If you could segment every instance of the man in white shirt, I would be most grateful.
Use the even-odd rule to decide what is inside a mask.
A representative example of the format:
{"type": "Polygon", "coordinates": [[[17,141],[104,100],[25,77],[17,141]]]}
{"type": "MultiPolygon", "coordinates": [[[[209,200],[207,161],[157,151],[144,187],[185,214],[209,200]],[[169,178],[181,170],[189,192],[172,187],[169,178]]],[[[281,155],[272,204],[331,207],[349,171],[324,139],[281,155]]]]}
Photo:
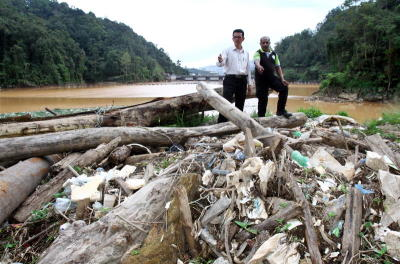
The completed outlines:
{"type": "MultiPolygon", "coordinates": [[[[242,44],[244,40],[244,32],[240,29],[234,29],[232,38],[234,46],[223,51],[218,57],[217,67],[224,67],[225,76],[223,82],[223,97],[232,103],[235,98],[235,106],[243,112],[247,89],[250,94],[251,84],[251,75],[249,53],[243,49],[242,44]]],[[[218,123],[225,122],[228,120],[223,115],[219,114],[218,123]]]]}

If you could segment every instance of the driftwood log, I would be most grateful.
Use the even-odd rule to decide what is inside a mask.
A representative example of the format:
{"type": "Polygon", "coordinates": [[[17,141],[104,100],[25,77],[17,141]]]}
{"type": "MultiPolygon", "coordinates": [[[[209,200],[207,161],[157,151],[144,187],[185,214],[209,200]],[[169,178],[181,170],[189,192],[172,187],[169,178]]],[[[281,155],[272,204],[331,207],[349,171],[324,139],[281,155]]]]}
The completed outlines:
{"type": "MultiPolygon", "coordinates": [[[[63,183],[74,175],[67,167],[58,174],[53,178],[46,184],[41,186],[35,190],[35,192],[19,207],[14,216],[14,218],[20,222],[24,222],[31,214],[32,210],[40,209],[43,204],[51,201],[53,194],[57,193],[62,187],[63,183]]],[[[96,149],[90,150],[80,156],[79,159],[73,161],[70,165],[75,166],[83,167],[90,166],[99,162],[106,156],[115,148],[116,148],[121,140],[120,138],[116,138],[109,143],[105,145],[100,146],[96,149]]]]}
{"type": "Polygon", "coordinates": [[[346,207],[347,207],[343,232],[342,244],[342,248],[341,252],[344,257],[343,264],[357,262],[356,256],[358,255],[361,242],[361,239],[359,234],[362,222],[362,210],[363,204],[362,202],[363,198],[361,192],[355,188],[351,188],[350,192],[347,196],[346,207]]]}
{"type": "MultiPolygon", "coordinates": [[[[108,142],[117,137],[122,137],[121,144],[137,143],[148,146],[169,146],[175,143],[184,143],[189,137],[208,136],[217,136],[235,133],[241,130],[232,123],[227,122],[214,125],[189,128],[166,128],[156,127],[152,128],[134,127],[102,128],[90,128],[71,131],[58,132],[49,134],[12,138],[6,138],[0,139],[0,161],[21,159],[58,153],[87,150],[95,147],[104,142],[108,142]]],[[[290,127],[303,125],[307,119],[303,113],[296,113],[290,120],[275,116],[262,118],[258,119],[263,126],[272,127],[290,127]]]]}
{"type": "Polygon", "coordinates": [[[77,160],[82,154],[77,152],[75,152],[67,155],[67,156],[51,166],[50,171],[53,175],[57,174],[64,169],[71,165],[73,161],[77,160]]]}
{"type": "Polygon", "coordinates": [[[350,138],[345,138],[340,134],[330,132],[326,130],[321,129],[317,129],[316,128],[315,133],[317,136],[322,138],[322,142],[325,144],[336,147],[346,149],[346,143],[349,148],[354,149],[355,149],[357,145],[359,146],[359,150],[365,151],[370,149],[368,145],[361,141],[350,138]]]}
{"type": "Polygon", "coordinates": [[[286,180],[293,192],[296,200],[302,206],[306,229],[305,234],[307,245],[311,260],[313,264],[321,264],[323,263],[319,249],[319,244],[317,235],[314,226],[311,213],[309,204],[297,182],[292,175],[288,172],[284,173],[286,180]]]}
{"type": "Polygon", "coordinates": [[[40,182],[43,177],[48,173],[51,165],[58,160],[56,155],[45,158],[31,158],[15,165],[5,170],[0,172],[0,225],[34,190],[40,182]]]}
{"type": "Polygon", "coordinates": [[[247,114],[241,111],[234,106],[227,100],[221,96],[213,90],[207,87],[207,85],[202,81],[196,88],[201,96],[216,110],[237,126],[243,131],[248,127],[251,131],[252,135],[255,137],[267,134],[271,134],[271,132],[267,130],[253,119],[247,114]]]}
{"type": "MultiPolygon", "coordinates": [[[[176,263],[177,250],[171,246],[171,242],[183,250],[186,246],[184,240],[179,243],[177,236],[184,239],[179,206],[176,196],[172,200],[171,207],[168,211],[168,222],[162,221],[165,215],[165,205],[171,198],[173,188],[177,183],[169,177],[165,176],[151,182],[129,197],[119,206],[97,221],[89,225],[85,225],[83,221],[77,221],[68,228],[60,233],[60,235],[44,253],[38,263],[42,264],[49,263],[65,264],[70,263],[152,263],[176,263]],[[141,253],[133,256],[130,252],[137,249],[141,253]],[[150,230],[155,230],[151,238],[147,237],[150,230]],[[164,223],[168,226],[167,230],[163,231],[166,227],[164,223]],[[155,233],[161,235],[155,237],[155,233]]],[[[194,174],[183,175],[180,180],[187,190],[188,196],[192,199],[197,190],[199,182],[199,176],[194,174]]]]}
{"type": "Polygon", "coordinates": [[[200,95],[216,110],[237,126],[244,132],[249,128],[253,137],[263,137],[263,143],[265,143],[273,149],[273,151],[280,141],[280,136],[274,134],[270,128],[266,128],[259,124],[246,113],[242,112],[228,101],[213,90],[207,87],[206,83],[200,82],[196,88],[200,95]]]}
{"type": "MultiPolygon", "coordinates": [[[[133,126],[143,126],[145,127],[157,125],[168,122],[174,121],[183,114],[192,114],[212,109],[203,98],[196,93],[147,103],[122,109],[115,109],[103,114],[89,114],[65,117],[53,117],[52,119],[19,123],[0,123],[0,138],[5,137],[12,137],[23,136],[47,133],[87,128],[102,127],[133,126]]],[[[221,87],[215,90],[221,94],[221,87]]],[[[248,98],[254,97],[249,94],[248,98]]]]}

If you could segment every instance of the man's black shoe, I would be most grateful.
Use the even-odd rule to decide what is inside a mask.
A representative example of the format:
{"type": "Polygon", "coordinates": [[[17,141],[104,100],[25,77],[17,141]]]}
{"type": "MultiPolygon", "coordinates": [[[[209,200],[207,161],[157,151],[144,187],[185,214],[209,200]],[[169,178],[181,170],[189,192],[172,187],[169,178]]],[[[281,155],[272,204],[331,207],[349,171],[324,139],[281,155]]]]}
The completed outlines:
{"type": "Polygon", "coordinates": [[[285,118],[289,118],[293,115],[292,114],[288,112],[286,110],[284,111],[275,113],[278,115],[276,116],[284,116],[285,118]]]}

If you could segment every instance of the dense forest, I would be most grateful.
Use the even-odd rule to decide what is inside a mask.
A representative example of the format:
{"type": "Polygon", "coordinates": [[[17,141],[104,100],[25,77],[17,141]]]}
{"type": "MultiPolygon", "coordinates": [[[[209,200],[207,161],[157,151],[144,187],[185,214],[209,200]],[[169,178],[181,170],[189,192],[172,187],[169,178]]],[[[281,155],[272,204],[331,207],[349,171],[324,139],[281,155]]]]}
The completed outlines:
{"type": "Polygon", "coordinates": [[[92,13],[85,14],[82,10],[70,8],[66,3],[59,3],[55,0],[0,0],[0,87],[31,86],[72,83],[114,81],[157,81],[165,79],[165,73],[183,74],[186,70],[172,62],[162,48],[158,48],[152,43],[146,41],[143,37],[138,35],[128,26],[105,19],[98,18],[92,13]]]}
{"type": "Polygon", "coordinates": [[[321,90],[327,94],[337,94],[341,92],[348,92],[355,93],[364,98],[380,96],[384,99],[391,98],[395,95],[400,96],[400,0],[372,0],[368,1],[352,0],[346,0],[343,5],[330,11],[323,22],[318,25],[315,31],[307,30],[285,38],[277,44],[275,49],[280,56],[282,64],[285,69],[285,75],[288,80],[313,81],[321,81],[321,90]]]}

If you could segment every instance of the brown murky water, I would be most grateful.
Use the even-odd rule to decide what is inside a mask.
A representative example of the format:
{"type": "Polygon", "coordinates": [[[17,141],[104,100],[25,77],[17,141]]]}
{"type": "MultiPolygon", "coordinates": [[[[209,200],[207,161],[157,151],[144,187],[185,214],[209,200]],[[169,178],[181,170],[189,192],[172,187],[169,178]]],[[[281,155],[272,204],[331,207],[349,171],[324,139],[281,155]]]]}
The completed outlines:
{"type": "MultiPolygon", "coordinates": [[[[58,108],[83,108],[100,106],[104,107],[139,104],[150,100],[156,97],[172,97],[186,94],[196,92],[196,83],[186,82],[169,83],[154,83],[119,85],[99,85],[83,87],[55,87],[0,90],[0,113],[20,112],[44,110],[45,106],[51,109],[58,108]]],[[[395,110],[400,110],[400,104],[364,103],[336,103],[308,101],[303,100],[318,89],[318,85],[303,85],[291,84],[289,92],[289,97],[287,105],[287,109],[292,112],[296,111],[300,108],[308,108],[312,106],[319,108],[322,112],[332,114],[342,111],[346,111],[352,117],[361,122],[380,117],[382,113],[395,110]]],[[[246,99],[245,111],[252,113],[257,107],[257,99],[246,99]]],[[[276,110],[277,94],[273,93],[270,97],[268,106],[268,110],[274,114],[276,110]]],[[[214,88],[222,86],[221,82],[209,82],[209,85],[214,88]]]]}

